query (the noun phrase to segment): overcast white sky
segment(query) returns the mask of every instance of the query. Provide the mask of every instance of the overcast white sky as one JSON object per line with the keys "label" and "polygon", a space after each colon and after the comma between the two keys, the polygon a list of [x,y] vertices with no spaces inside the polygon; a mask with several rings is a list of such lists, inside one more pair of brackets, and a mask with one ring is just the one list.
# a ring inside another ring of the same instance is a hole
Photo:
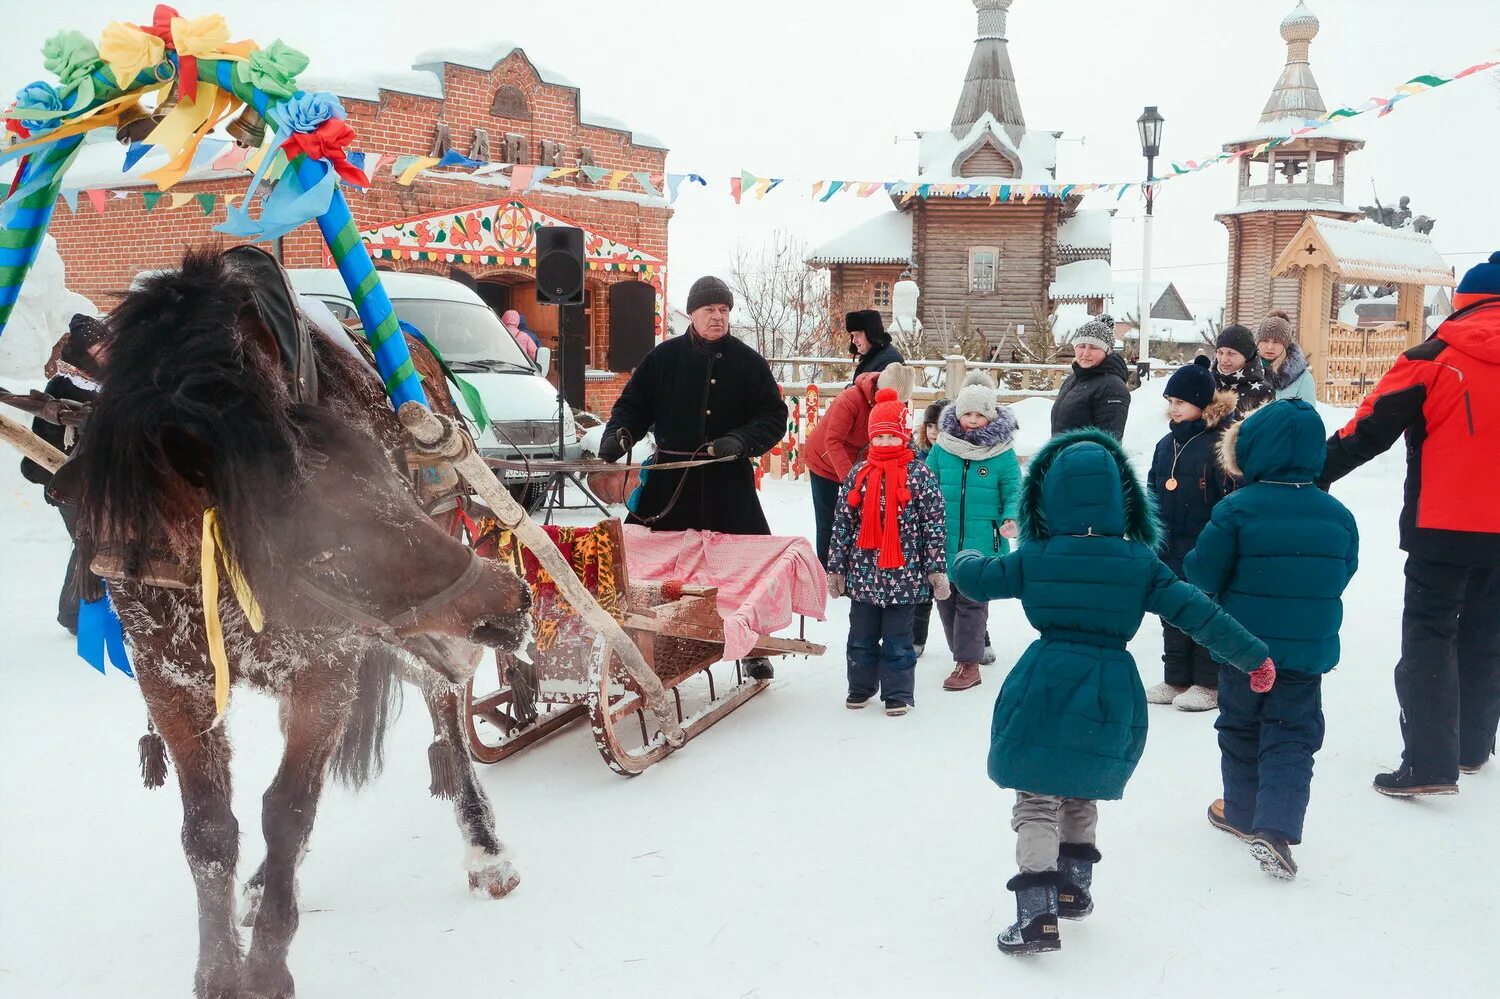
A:
{"label": "overcast white sky", "polygon": [[[737,208],[722,179],[739,172],[816,179],[897,179],[914,175],[913,131],[947,125],[973,48],[975,16],[970,0],[715,3],[683,0],[497,3],[492,0],[361,0],[219,0],[178,5],[186,15],[223,12],[237,38],[282,39],[309,53],[319,74],[406,68],[419,50],[509,40],[580,85],[585,103],[668,141],[670,170],[714,177],[714,189],[684,189],[670,233],[674,299],[700,272],[723,269],[738,239],[755,244],[779,226],[817,242],[870,211],[877,199],[812,204],[801,186]],[[1066,181],[1133,179],[1144,172],[1133,122],[1145,104],[1158,104],[1166,118],[1164,158],[1183,160],[1209,155],[1256,120],[1285,59],[1277,25],[1296,0],[1135,0],[1015,0],[1007,32],[1028,126],[1065,131],[1060,173]],[[1500,247],[1500,88],[1493,72],[1411,99],[1385,119],[1361,117],[1369,145],[1350,160],[1349,200],[1368,204],[1373,178],[1384,201],[1410,193],[1415,211],[1437,217],[1437,246],[1460,271]],[[1420,73],[1447,74],[1500,53],[1500,3],[1488,0],[1308,0],[1324,26],[1312,49],[1312,66],[1328,105],[1356,104]],[[1212,215],[1234,202],[1234,172],[1221,166],[1167,186],[1157,205],[1156,269],[1177,282],[1194,307],[1222,304],[1226,236]],[[149,20],[153,2],[84,0],[47,4],[2,0],[8,29],[0,39],[0,85],[8,92],[41,75],[39,46],[53,31],[72,27],[93,36],[110,20]],[[1130,279],[1140,260],[1139,199],[1126,196],[1115,231],[1115,270]]]}

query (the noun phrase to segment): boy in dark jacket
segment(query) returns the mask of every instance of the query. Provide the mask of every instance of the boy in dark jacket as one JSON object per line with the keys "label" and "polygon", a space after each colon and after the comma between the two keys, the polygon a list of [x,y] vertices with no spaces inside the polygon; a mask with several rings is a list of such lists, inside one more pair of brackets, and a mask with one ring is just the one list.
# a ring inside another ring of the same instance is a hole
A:
{"label": "boy in dark jacket", "polygon": [[913,618],[918,605],[933,598],[949,597],[943,499],[936,478],[911,450],[907,408],[891,387],[879,390],[868,421],[870,445],[866,459],[851,471],[838,498],[827,569],[830,597],[851,597],[850,628],[847,643],[848,709],[862,708],[878,691],[890,716],[904,715],[914,703]]}
{"label": "boy in dark jacket", "polygon": [[[914,443],[914,449],[917,456],[924,464],[940,433],[939,422],[940,417],[949,400],[940,398],[925,407]],[[914,647],[918,660],[923,655],[929,634],[933,603],[930,599],[917,606],[914,623]]]}
{"label": "boy in dark jacket", "polygon": [[1159,530],[1150,500],[1119,443],[1105,432],[1090,428],[1052,438],[1032,459],[1020,502],[1021,547],[1014,553],[993,559],[968,550],[956,556],[953,583],[974,601],[1019,596],[1029,622],[1041,632],[1006,678],[994,710],[988,771],[994,783],[1018,791],[1011,824],[1017,833],[1018,874],[1006,886],[1017,894],[1017,921],[996,940],[1001,950],[1014,955],[1059,949],[1057,918],[1081,919],[1092,911],[1092,869],[1101,857],[1095,845],[1098,799],[1119,799],[1145,748],[1147,717],[1140,675],[1126,646],[1147,612],[1159,614],[1236,668],[1248,672],[1255,690],[1270,690],[1276,674],[1265,644],[1250,634],[1210,599],[1179,578],[1154,555]]}
{"label": "boy in dark jacket", "polygon": [[1184,565],[1187,581],[1218,597],[1222,607],[1269,647],[1279,673],[1274,691],[1256,693],[1238,672],[1224,667],[1219,676],[1219,730],[1224,797],[1208,811],[1211,824],[1248,841],[1264,872],[1288,880],[1297,874],[1290,847],[1301,840],[1315,753],[1322,745],[1321,677],[1338,663],[1341,596],[1357,567],[1358,532],[1351,512],[1314,484],[1324,467],[1323,425],[1313,406],[1300,399],[1273,402],[1227,430],[1220,441],[1221,463],[1244,484],[1217,506]]}
{"label": "boy in dark jacket", "polygon": [[[1161,516],[1164,538],[1161,558],[1178,577],[1183,579],[1182,559],[1193,547],[1215,504],[1234,488],[1234,481],[1219,465],[1216,446],[1226,426],[1234,420],[1238,398],[1231,392],[1218,392],[1206,357],[1201,357],[1172,374],[1163,393],[1168,401],[1169,432],[1157,444],[1147,482]],[[1152,704],[1171,704],[1183,711],[1207,711],[1217,707],[1218,668],[1207,651],[1174,626],[1163,622],[1164,681],[1146,690],[1146,701]]]}

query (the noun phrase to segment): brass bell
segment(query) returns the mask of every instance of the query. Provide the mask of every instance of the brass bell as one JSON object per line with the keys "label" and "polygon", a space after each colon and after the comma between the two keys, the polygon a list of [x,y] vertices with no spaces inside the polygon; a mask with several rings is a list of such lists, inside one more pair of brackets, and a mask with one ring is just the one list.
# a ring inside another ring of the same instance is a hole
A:
{"label": "brass bell", "polygon": [[258,149],[264,140],[266,128],[264,121],[254,108],[247,105],[239,116],[225,126],[225,131],[241,148]]}
{"label": "brass bell", "polygon": [[179,101],[179,91],[178,84],[174,81],[166,98],[160,102],[152,114],[153,127],[163,121],[175,108]]}
{"label": "brass bell", "polygon": [[155,122],[151,114],[144,109],[140,104],[136,103],[121,113],[115,132],[116,140],[125,145],[143,141],[155,127]]}

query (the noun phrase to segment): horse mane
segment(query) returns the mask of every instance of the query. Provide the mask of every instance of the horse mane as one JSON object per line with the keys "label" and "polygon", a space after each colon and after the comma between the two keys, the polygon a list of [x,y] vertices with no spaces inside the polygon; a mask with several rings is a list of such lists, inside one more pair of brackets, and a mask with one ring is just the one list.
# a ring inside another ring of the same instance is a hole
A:
{"label": "horse mane", "polygon": [[[251,283],[215,249],[186,251],[180,269],[144,277],[113,312],[107,372],[94,411],[70,463],[85,556],[98,546],[117,548],[128,566],[138,566],[167,546],[196,548],[201,511],[217,507],[227,549],[252,582],[275,567],[272,519],[289,513],[316,463],[328,452],[357,460],[372,473],[393,474],[387,458],[357,431],[374,432],[368,396],[381,394],[379,382],[323,337],[315,346],[324,398],[316,405],[295,405],[275,361],[242,334],[239,326],[242,306],[251,301]],[[375,437],[388,450],[400,426],[381,399],[380,407],[390,418]]]}

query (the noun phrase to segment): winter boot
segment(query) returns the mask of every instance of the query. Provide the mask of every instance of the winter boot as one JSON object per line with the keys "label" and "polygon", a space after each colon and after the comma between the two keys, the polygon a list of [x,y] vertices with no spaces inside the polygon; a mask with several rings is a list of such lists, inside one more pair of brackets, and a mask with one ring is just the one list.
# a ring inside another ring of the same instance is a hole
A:
{"label": "winter boot", "polygon": [[1187,692],[1189,688],[1177,686],[1163,682],[1145,690],[1145,698],[1148,704],[1172,704],[1175,698]]}
{"label": "winter boot", "polygon": [[1090,892],[1094,865],[1100,861],[1101,855],[1093,844],[1073,843],[1060,843],[1058,881],[1058,914],[1062,919],[1081,920],[1093,912],[1094,904]]}
{"label": "winter boot", "polygon": [[991,665],[997,661],[997,657],[992,645],[987,640],[984,648],[980,665]]}
{"label": "winter boot", "polygon": [[1221,798],[1214,801],[1209,807],[1207,812],[1208,820],[1214,827],[1235,836],[1241,840],[1248,842],[1253,838],[1252,834],[1233,825],[1225,816],[1225,801]]}
{"label": "winter boot", "polygon": [[1216,688],[1198,685],[1194,685],[1182,693],[1176,696],[1172,701],[1173,706],[1179,710],[1189,712],[1202,712],[1216,709],[1218,705],[1218,693]]}
{"label": "winter boot", "polygon": [[1023,872],[1010,879],[1006,887],[1016,894],[1017,922],[997,936],[997,947],[1006,954],[1021,955],[1060,950],[1060,939],[1058,933],[1058,872],[1053,871]]}
{"label": "winter boot", "polygon": [[742,664],[745,673],[750,679],[758,681],[771,680],[774,676],[774,670],[769,659],[764,657],[755,657],[742,660]]}
{"label": "winter boot", "polygon": [[848,709],[854,710],[863,709],[871,698],[872,695],[857,696],[852,690],[847,696],[845,704]]}
{"label": "winter boot", "polygon": [[1456,794],[1460,791],[1456,782],[1443,780],[1426,780],[1415,775],[1409,765],[1404,765],[1394,772],[1377,774],[1373,783],[1374,789],[1383,794],[1396,797],[1410,797],[1443,794]]}
{"label": "winter boot", "polygon": [[1294,880],[1298,869],[1292,857],[1290,844],[1286,837],[1274,831],[1262,829],[1256,830],[1250,842],[1250,850],[1263,872],[1282,880]]}
{"label": "winter boot", "polygon": [[971,662],[958,662],[952,673],[943,683],[943,689],[950,691],[961,691],[980,685],[981,677],[978,664]]}
{"label": "winter boot", "polygon": [[1466,775],[1474,775],[1480,773],[1487,760],[1472,764],[1459,764],[1460,773]]}
{"label": "winter boot", "polygon": [[925,643],[915,643],[914,648],[915,656],[920,659],[925,650]]}
{"label": "winter boot", "polygon": [[885,713],[889,716],[895,717],[905,715],[911,709],[911,705],[901,701],[889,699],[885,701]]}

